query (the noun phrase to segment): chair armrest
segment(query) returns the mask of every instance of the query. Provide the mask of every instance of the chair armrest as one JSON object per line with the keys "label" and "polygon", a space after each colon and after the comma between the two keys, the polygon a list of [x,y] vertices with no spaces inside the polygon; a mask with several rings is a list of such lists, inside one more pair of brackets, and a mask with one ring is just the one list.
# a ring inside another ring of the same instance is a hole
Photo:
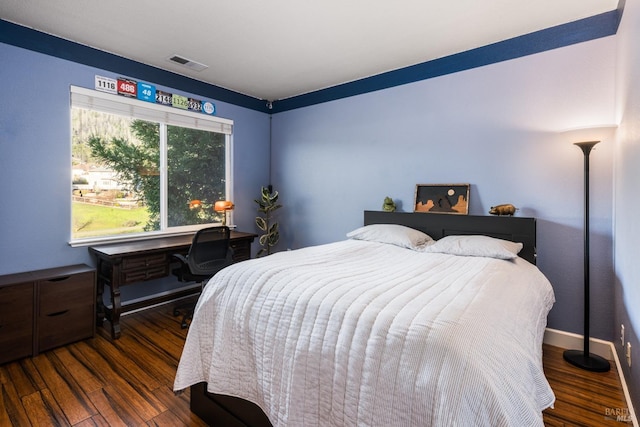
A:
{"label": "chair armrest", "polygon": [[187,264],[187,259],[184,255],[180,254],[172,254],[172,259],[178,260],[179,261],[184,264]]}

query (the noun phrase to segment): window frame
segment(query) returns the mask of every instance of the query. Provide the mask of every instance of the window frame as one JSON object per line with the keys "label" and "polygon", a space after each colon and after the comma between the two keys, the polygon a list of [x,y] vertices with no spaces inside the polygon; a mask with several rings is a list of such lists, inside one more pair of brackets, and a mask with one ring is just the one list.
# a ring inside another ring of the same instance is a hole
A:
{"label": "window frame", "polygon": [[[144,101],[127,97],[79,87],[71,85],[70,90],[70,112],[72,108],[83,108],[106,113],[119,115],[135,119],[157,122],[161,124],[160,151],[160,230],[112,236],[105,236],[76,239],[72,238],[73,214],[71,209],[69,233],[69,245],[73,247],[107,243],[138,241],[177,235],[191,234],[199,229],[221,224],[220,222],[172,227],[168,227],[168,167],[166,130],[168,125],[183,127],[220,133],[225,134],[225,193],[228,200],[233,200],[233,124],[232,120]],[[233,225],[233,211],[229,211],[229,223]],[[69,170],[73,169],[71,152],[69,156],[70,161]],[[70,113],[69,119],[70,131],[73,127]],[[69,206],[73,203],[70,191]],[[70,132],[70,148],[72,142]]]}

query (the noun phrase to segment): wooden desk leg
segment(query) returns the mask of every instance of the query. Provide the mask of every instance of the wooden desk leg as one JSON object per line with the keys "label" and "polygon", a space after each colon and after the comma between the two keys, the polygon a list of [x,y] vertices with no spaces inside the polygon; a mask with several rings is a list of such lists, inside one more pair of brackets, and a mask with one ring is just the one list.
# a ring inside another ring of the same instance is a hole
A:
{"label": "wooden desk leg", "polygon": [[112,339],[119,339],[121,335],[121,331],[119,322],[121,313],[121,307],[120,280],[120,262],[113,264],[111,285],[110,288],[111,301],[112,307],[109,318],[111,326],[111,333]]}
{"label": "wooden desk leg", "polygon": [[98,266],[97,270],[98,272],[96,292],[96,326],[102,328],[105,317],[105,307],[103,299],[104,291],[105,279],[101,272],[103,271],[102,260],[98,258]]}

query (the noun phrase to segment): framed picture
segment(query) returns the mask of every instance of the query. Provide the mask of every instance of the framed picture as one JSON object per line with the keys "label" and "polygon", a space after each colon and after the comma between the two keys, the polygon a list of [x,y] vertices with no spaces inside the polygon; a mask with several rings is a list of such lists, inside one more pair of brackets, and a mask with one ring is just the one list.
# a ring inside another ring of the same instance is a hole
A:
{"label": "framed picture", "polygon": [[447,214],[457,214],[468,215],[468,205],[470,184],[417,184],[415,193],[414,212],[440,213]]}

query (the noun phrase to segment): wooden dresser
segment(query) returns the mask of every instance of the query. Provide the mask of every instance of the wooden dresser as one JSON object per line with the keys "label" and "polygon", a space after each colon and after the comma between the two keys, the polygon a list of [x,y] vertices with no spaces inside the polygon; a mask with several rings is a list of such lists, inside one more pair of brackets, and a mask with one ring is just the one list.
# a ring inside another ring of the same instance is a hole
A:
{"label": "wooden dresser", "polygon": [[95,330],[95,307],[96,273],[94,269],[85,265],[69,266],[0,276],[0,364],[25,357],[36,355],[40,352],[94,336]]}

